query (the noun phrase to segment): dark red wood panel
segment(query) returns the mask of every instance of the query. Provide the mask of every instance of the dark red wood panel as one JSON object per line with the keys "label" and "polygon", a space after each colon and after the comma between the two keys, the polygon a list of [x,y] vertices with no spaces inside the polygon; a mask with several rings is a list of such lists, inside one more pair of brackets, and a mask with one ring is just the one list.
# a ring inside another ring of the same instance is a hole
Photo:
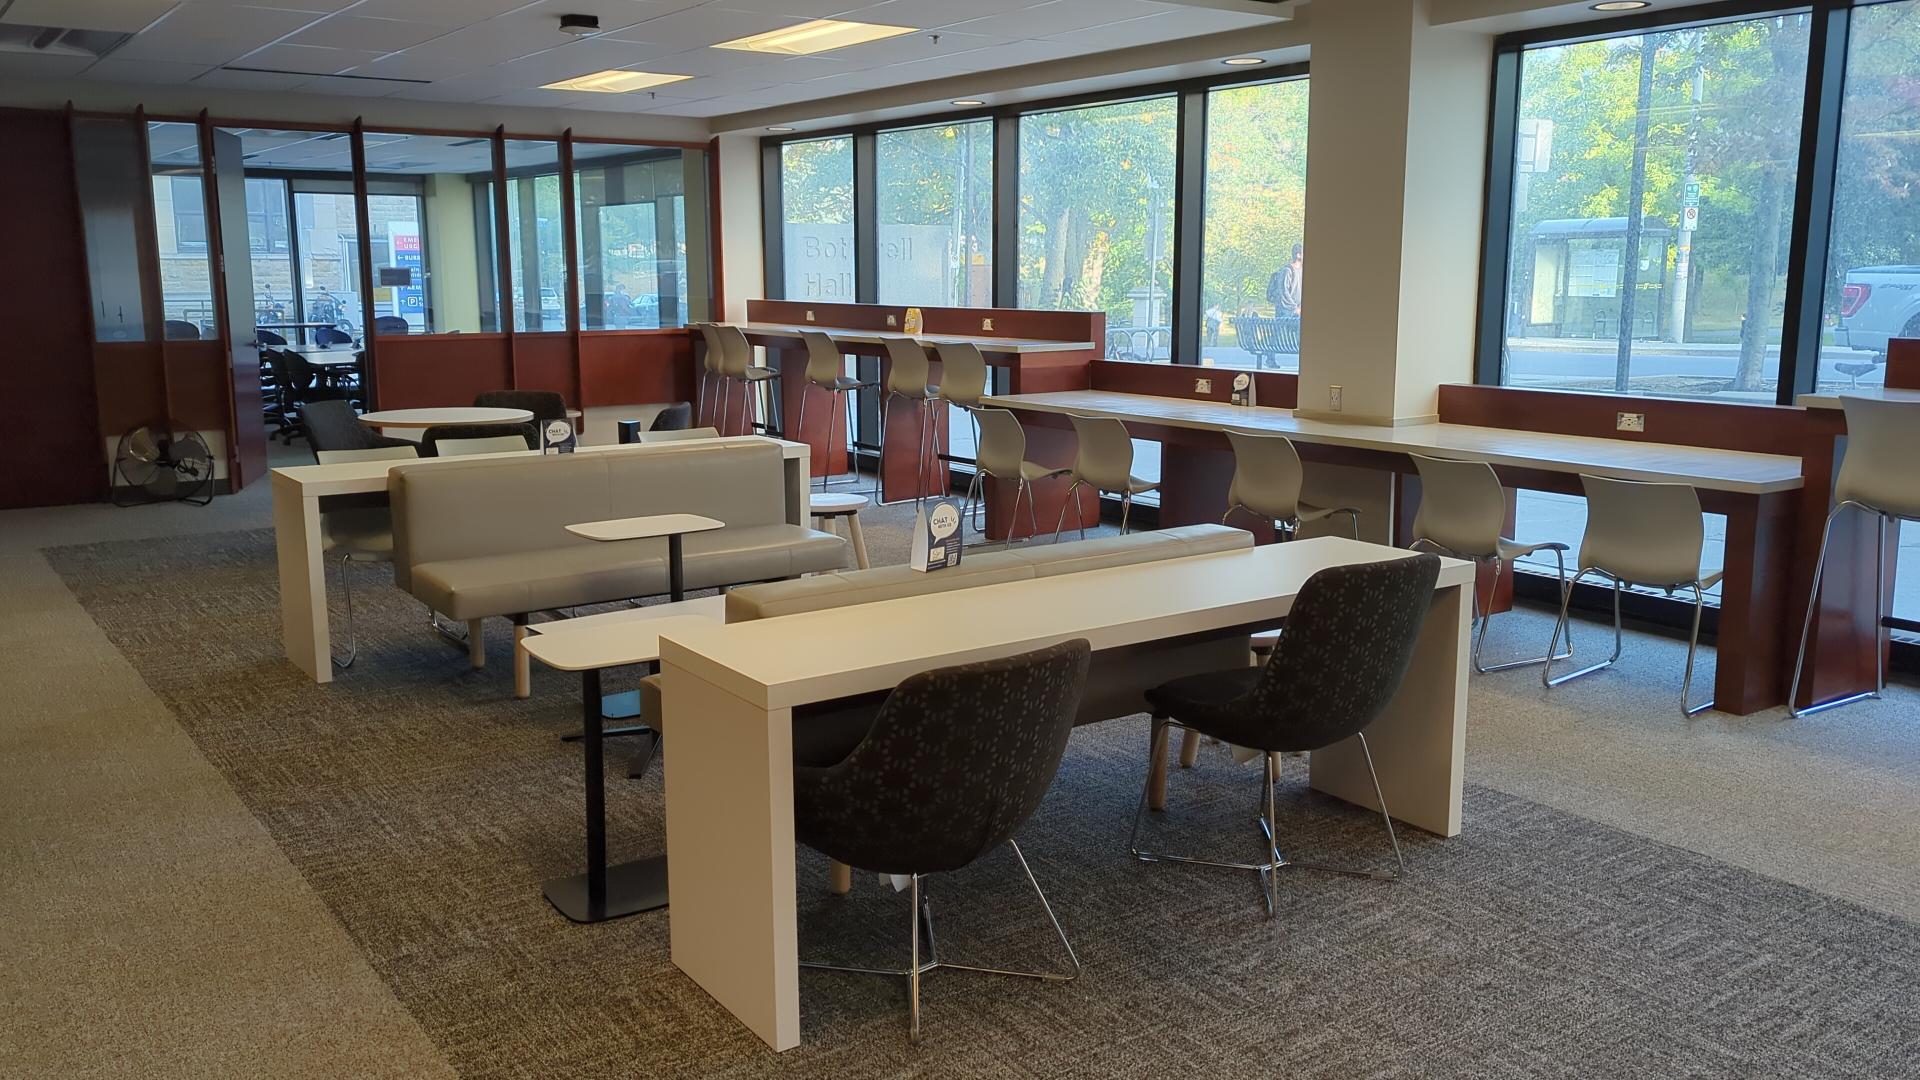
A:
{"label": "dark red wood panel", "polygon": [[[1828,546],[1826,569],[1807,648],[1806,671],[1796,704],[1802,706],[1873,689],[1877,678],[1876,653],[1883,659],[1890,640],[1876,621],[1876,518],[1850,511],[1837,517]],[[1791,582],[1786,605],[1783,693],[1791,686],[1791,666],[1804,630],[1807,607],[1845,433],[1844,415],[1838,410],[1809,410],[1809,440],[1803,460],[1805,486],[1793,530],[1795,535]],[[1898,531],[1890,528],[1885,550],[1886,603],[1890,604],[1897,550]]]}
{"label": "dark red wood panel", "polygon": [[1884,379],[1885,387],[1897,389],[1920,389],[1920,339],[1907,339],[1897,338],[1889,341],[1887,352],[1887,369]]}
{"label": "dark red wood panel", "polygon": [[0,349],[0,378],[11,402],[9,438],[26,452],[26,461],[0,472],[0,509],[95,501],[107,491],[105,455],[100,435],[88,311],[89,293],[67,118],[60,112],[0,110],[0,140],[13,160],[0,174],[0,275],[0,320],[7,328],[7,345]]}
{"label": "dark red wood panel", "polygon": [[[586,407],[683,401],[694,402],[696,389],[691,338],[685,330],[584,332],[580,337],[580,380]],[[523,349],[527,339],[520,338]]]}
{"label": "dark red wood panel", "polygon": [[[1797,456],[1805,443],[1806,411],[1777,405],[1652,398],[1458,384],[1439,387],[1439,418],[1441,422],[1490,427]],[[1645,432],[1622,432],[1616,429],[1620,411],[1645,414]]]}
{"label": "dark red wood panel", "polygon": [[[1093,363],[1091,374],[1091,389],[1224,402],[1230,400],[1232,378],[1248,369],[1177,365],[1103,359]],[[1256,401],[1258,405],[1292,409],[1297,407],[1298,375],[1290,372],[1254,372]],[[1209,389],[1204,392],[1196,388],[1196,379],[1210,383]]]}
{"label": "dark red wood panel", "polygon": [[158,419],[167,413],[166,390],[162,376],[162,354],[160,341],[100,343],[92,348],[98,431],[109,438],[115,438],[132,427]]}
{"label": "dark red wood panel", "polygon": [[501,334],[459,334],[455,335],[390,335],[379,338],[375,369],[380,407],[386,409],[471,405],[477,393],[513,388],[508,340]]}

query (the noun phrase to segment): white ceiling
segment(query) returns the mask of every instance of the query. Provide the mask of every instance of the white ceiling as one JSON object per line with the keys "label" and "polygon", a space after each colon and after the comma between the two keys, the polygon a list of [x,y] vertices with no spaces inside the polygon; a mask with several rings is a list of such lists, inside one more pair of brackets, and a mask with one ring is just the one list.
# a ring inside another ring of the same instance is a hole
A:
{"label": "white ceiling", "polygon": [[[0,51],[0,77],[18,76],[503,105],[585,109],[691,117],[711,117],[1272,24],[1286,6],[1264,15],[1254,0],[501,0],[0,0],[0,23],[138,32],[104,59]],[[824,17],[909,26],[923,31],[810,57],[780,57],[711,47],[718,42]],[[614,67],[693,76],[652,93],[600,94],[539,89],[541,85]],[[577,39],[558,31],[559,15],[597,14],[602,33]]]}

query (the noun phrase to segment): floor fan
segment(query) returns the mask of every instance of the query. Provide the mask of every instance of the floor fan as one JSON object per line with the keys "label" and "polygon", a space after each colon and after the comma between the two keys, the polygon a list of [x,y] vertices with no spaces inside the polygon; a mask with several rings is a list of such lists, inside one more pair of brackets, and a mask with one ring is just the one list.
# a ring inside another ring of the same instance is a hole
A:
{"label": "floor fan", "polygon": [[158,425],[140,425],[124,433],[117,444],[112,489],[114,505],[127,506],[179,500],[205,506],[213,500],[214,463],[208,444],[200,434],[168,420]]}

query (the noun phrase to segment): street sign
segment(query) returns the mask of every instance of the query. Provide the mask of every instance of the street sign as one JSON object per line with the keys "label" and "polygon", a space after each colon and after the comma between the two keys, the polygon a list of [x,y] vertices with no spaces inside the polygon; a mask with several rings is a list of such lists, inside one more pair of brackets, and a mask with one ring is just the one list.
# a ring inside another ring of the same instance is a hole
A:
{"label": "street sign", "polygon": [[1691,232],[1697,230],[1699,217],[1699,208],[1695,206],[1688,206],[1683,208],[1681,227],[1683,231]]}
{"label": "street sign", "polygon": [[1690,180],[1684,186],[1683,207],[1696,208],[1700,205],[1701,188],[1698,180]]}

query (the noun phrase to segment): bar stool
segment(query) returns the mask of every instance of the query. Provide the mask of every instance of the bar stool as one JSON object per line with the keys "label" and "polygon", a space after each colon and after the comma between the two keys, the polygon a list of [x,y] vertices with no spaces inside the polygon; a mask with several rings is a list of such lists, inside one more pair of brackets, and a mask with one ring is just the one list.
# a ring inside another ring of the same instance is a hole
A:
{"label": "bar stool", "polygon": [[[1698,496],[1692,485],[1627,481],[1582,474],[1581,479],[1588,505],[1588,519],[1579,554],[1579,569],[1566,589],[1542,674],[1543,685],[1552,687],[1612,665],[1620,657],[1623,644],[1620,601],[1622,587],[1631,584],[1659,588],[1670,596],[1680,588],[1691,588],[1695,595],[1695,608],[1681,696],[1682,713],[1689,718],[1713,707],[1712,699],[1696,707],[1688,704],[1706,590],[1720,581],[1724,573],[1702,574],[1701,559],[1704,542],[1704,522]],[[1607,659],[1554,678],[1551,671],[1552,656],[1567,625],[1572,588],[1588,573],[1595,573],[1612,581],[1615,646]]]}
{"label": "bar stool", "polygon": [[[943,397],[966,412],[972,420],[976,461],[979,456],[981,429],[976,413],[988,391],[989,369],[978,347],[971,342],[942,342],[934,347],[942,365],[941,392]],[[984,523],[975,526],[984,531]],[[983,513],[983,499],[978,508]]]}
{"label": "bar stool", "polygon": [[[1112,492],[1120,495],[1122,504],[1121,534],[1125,535],[1133,497],[1138,494],[1159,489],[1159,483],[1146,481],[1131,474],[1133,448],[1130,435],[1123,422],[1113,418],[1084,416],[1068,414],[1076,433],[1077,446],[1075,463],[1068,472],[1072,479],[1066,494],[1071,497],[1076,513],[1080,513],[1079,490],[1084,486],[1094,489],[1097,495]],[[1053,541],[1057,543],[1064,521],[1066,506],[1064,500]],[[1080,536],[1085,537],[1084,518],[1082,514]]]}
{"label": "bar stool", "polygon": [[[715,324],[713,330],[721,346],[721,374],[729,383],[741,383],[743,390],[743,421],[748,433],[753,431],[755,409],[752,394],[758,388],[763,398],[762,411],[768,420],[760,426],[768,434],[773,434],[771,400],[766,397],[771,380],[780,374],[775,368],[753,364],[753,347],[739,327],[731,324]],[[720,426],[724,432],[730,390],[723,392]]]}
{"label": "bar stool", "polygon": [[923,497],[926,490],[926,460],[930,447],[936,466],[943,469],[938,422],[933,410],[942,399],[940,387],[931,383],[931,369],[924,347],[911,337],[888,336],[882,339],[890,361],[880,406],[881,422],[881,453],[880,468],[883,473],[887,441],[887,416],[891,401],[896,397],[906,398],[918,410],[920,428],[916,446],[916,499]]}
{"label": "bar stool", "polygon": [[[357,638],[354,625],[350,569],[353,563],[392,563],[394,543],[390,511],[384,507],[357,507],[328,511],[322,515],[323,544],[327,556],[339,558],[345,605],[345,635],[347,647],[344,658],[331,657],[333,664],[343,670],[351,666],[357,657]],[[381,460],[410,460],[418,457],[415,447],[409,445],[350,450],[316,450],[315,455],[319,465]]]}
{"label": "bar stool", "polygon": [[[1523,544],[1502,536],[1506,514],[1505,492],[1490,464],[1411,455],[1421,481],[1421,500],[1412,528],[1414,539],[1408,546],[1482,564],[1492,562],[1493,573],[1484,603],[1476,590],[1474,599],[1479,628],[1471,658],[1476,671],[1483,674],[1547,662],[1547,656],[1505,662],[1488,666],[1481,657],[1493,614],[1492,607],[1502,569],[1510,562],[1546,549],[1555,554],[1560,591],[1564,594],[1568,587],[1564,557],[1570,546],[1559,542]],[[1551,658],[1559,661],[1572,657],[1570,626],[1567,652]]]}
{"label": "bar stool", "polygon": [[695,323],[694,327],[701,334],[704,346],[700,362],[700,376],[698,420],[693,426],[706,426],[710,417],[714,415],[712,387],[723,386],[725,377],[721,366],[725,352],[712,323]]}
{"label": "bar stool", "polygon": [[[1912,462],[1920,458],[1920,402],[1882,400],[1845,394],[1840,398],[1845,417],[1848,444],[1833,488],[1836,502],[1825,523],[1788,702],[1791,714],[1796,718],[1864,699],[1880,697],[1886,683],[1884,646],[1879,633],[1885,625],[1885,571],[1887,527],[1890,522],[1920,519],[1920,486],[1911,479]],[[1875,639],[1876,688],[1799,708],[1797,702],[1811,626],[1815,618],[1833,526],[1842,512],[1850,508],[1876,517]]]}
{"label": "bar stool", "polygon": [[822,530],[832,532],[834,522],[844,518],[847,528],[847,535],[855,556],[857,569],[864,570],[871,567],[858,512],[870,505],[867,496],[844,492],[830,493],[825,491],[810,495],[810,513]]}
{"label": "bar stool", "polygon": [[1305,474],[1296,449],[1288,438],[1278,435],[1262,435],[1230,430],[1225,431],[1235,455],[1235,469],[1228,495],[1228,508],[1220,521],[1224,525],[1237,509],[1272,523],[1284,541],[1293,539],[1300,526],[1340,514],[1349,515],[1354,539],[1359,539],[1357,509],[1350,507],[1318,508],[1300,502]]}
{"label": "bar stool", "polygon": [[996,408],[978,408],[971,411],[980,432],[976,445],[976,471],[968,486],[966,497],[969,511],[984,502],[984,478],[1016,482],[1016,496],[1008,518],[1008,546],[1013,542],[1013,532],[1021,499],[1025,497],[1029,514],[1030,541],[1037,533],[1037,518],[1032,487],[1034,482],[1067,474],[1069,469],[1036,464],[1025,459],[1026,440],[1024,430],[1012,411]]}
{"label": "bar stool", "polygon": [[[877,380],[864,380],[845,374],[845,356],[829,335],[818,331],[800,330],[800,335],[807,348],[808,358],[805,374],[808,384],[833,394],[833,410],[830,414],[828,436],[829,458],[836,445],[833,435],[835,417],[847,416],[847,432],[851,430],[851,412],[853,396],[863,389],[878,386]],[[805,417],[807,394],[803,391],[798,410],[798,439],[805,442]],[[858,474],[857,458],[850,456],[849,469],[857,484]],[[824,492],[830,485],[830,478],[823,474],[820,487]],[[879,474],[876,470],[874,498],[879,499]]]}

